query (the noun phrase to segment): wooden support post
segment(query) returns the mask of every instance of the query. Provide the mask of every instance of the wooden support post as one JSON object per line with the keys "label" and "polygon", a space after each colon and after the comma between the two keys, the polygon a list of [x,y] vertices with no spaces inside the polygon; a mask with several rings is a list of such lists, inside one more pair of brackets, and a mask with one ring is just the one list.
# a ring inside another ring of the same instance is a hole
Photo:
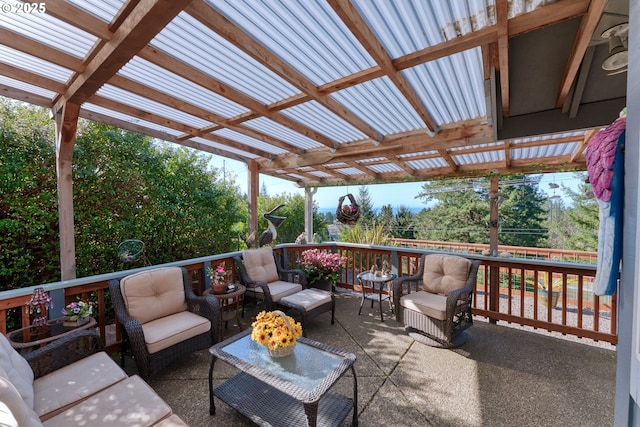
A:
{"label": "wooden support post", "polygon": [[306,241],[310,244],[313,240],[313,235],[314,231],[313,226],[313,196],[317,191],[317,187],[312,188],[305,188],[305,229]]}
{"label": "wooden support post", "polygon": [[[491,254],[495,257],[498,253],[498,228],[499,216],[498,207],[500,198],[499,197],[498,175],[491,176],[489,197],[490,205],[490,246]],[[490,294],[489,307],[490,311],[498,311],[499,307],[500,289],[500,276],[499,271],[500,267],[496,265],[492,265],[490,268]],[[498,321],[490,318],[490,323],[494,324]]]}
{"label": "wooden support post", "polygon": [[74,231],[73,184],[72,178],[73,150],[75,141],[80,105],[71,103],[65,103],[60,111],[53,111],[55,121],[56,141],[57,179],[59,225],[61,276],[62,281],[76,279],[76,265]]}
{"label": "wooden support post", "polygon": [[257,204],[259,188],[259,180],[258,163],[254,160],[250,160],[247,162],[248,168],[248,236],[255,236],[255,245],[257,246],[259,240],[258,229],[258,221]]}

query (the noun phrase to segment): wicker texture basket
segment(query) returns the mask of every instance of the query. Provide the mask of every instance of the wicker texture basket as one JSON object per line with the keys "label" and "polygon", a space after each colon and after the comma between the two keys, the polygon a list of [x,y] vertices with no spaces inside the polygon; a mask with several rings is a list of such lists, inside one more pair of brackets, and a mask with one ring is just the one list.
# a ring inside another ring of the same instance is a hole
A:
{"label": "wicker texture basket", "polygon": [[[352,225],[356,223],[360,216],[360,208],[352,194],[348,194],[345,196],[340,197],[338,205],[336,212],[336,217],[339,222],[343,224],[348,224]],[[344,199],[347,198],[350,200],[350,205],[343,205]]]}
{"label": "wicker texture basket", "polygon": [[[273,349],[266,347],[269,356],[279,358],[277,357],[282,357],[289,356],[293,351],[295,347],[295,344],[290,346],[284,347],[280,347]],[[279,310],[275,310],[272,312],[281,316],[288,328],[291,334],[292,330],[292,326],[286,314]]]}

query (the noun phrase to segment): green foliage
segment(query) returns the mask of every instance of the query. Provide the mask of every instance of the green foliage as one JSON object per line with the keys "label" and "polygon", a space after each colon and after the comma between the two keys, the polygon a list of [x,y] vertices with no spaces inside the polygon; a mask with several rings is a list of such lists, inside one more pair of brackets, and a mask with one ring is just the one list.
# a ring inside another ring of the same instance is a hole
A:
{"label": "green foliage", "polygon": [[392,231],[392,235],[397,238],[414,239],[415,237],[415,226],[414,224],[415,216],[411,210],[407,206],[401,205],[395,215],[393,221],[394,225]]}
{"label": "green foliage", "polygon": [[[575,192],[568,188],[563,186],[563,190],[567,196],[571,198],[573,207],[563,208],[557,215],[557,221],[551,223],[550,227],[557,240],[557,247],[576,250],[587,251],[597,251],[598,243],[599,211],[596,199],[594,197],[590,185],[583,183],[580,187],[579,191]],[[584,180],[585,174],[581,174],[580,176]]]}
{"label": "green foliage", "polygon": [[56,175],[56,161],[53,122],[49,120],[45,110],[30,108],[5,100],[0,100],[1,119],[0,138],[0,177],[0,243],[0,281],[2,289],[12,289],[41,283],[42,279],[59,274],[59,250]]}
{"label": "green foliage", "polygon": [[[246,209],[233,182],[218,180],[219,171],[209,168],[208,158],[191,150],[155,143],[150,138],[97,123],[80,120],[75,144],[73,178],[77,277],[110,272],[122,267],[116,255],[118,244],[127,238],[145,241],[148,259],[155,264],[236,250],[237,223],[246,222]],[[56,158],[53,140],[53,126],[45,110],[1,100],[2,116],[0,167],[0,238],[2,245],[0,281],[5,289],[27,286],[59,280],[59,241],[56,180]]]}
{"label": "green foliage", "polygon": [[[466,242],[471,243],[489,243],[489,233],[490,205],[487,201],[488,185],[480,180],[468,181],[441,181],[425,183],[422,191],[417,197],[426,202],[435,202],[434,206],[421,212],[414,221],[417,239]],[[503,200],[499,207],[500,229],[499,238],[500,244],[537,247],[546,244],[546,238],[542,226],[546,217],[545,198],[538,190],[536,179],[529,177],[526,183],[500,187]],[[513,176],[511,180],[519,178]]]}
{"label": "green foliage", "polygon": [[359,187],[358,195],[355,197],[356,201],[360,208],[360,216],[357,223],[362,225],[367,226],[374,224],[376,217],[376,213],[372,203],[370,194],[366,186]]}
{"label": "green foliage", "polygon": [[391,236],[385,229],[384,225],[374,223],[371,227],[366,227],[358,221],[354,226],[342,228],[340,235],[340,241],[345,242],[374,245],[389,245],[390,243]]}

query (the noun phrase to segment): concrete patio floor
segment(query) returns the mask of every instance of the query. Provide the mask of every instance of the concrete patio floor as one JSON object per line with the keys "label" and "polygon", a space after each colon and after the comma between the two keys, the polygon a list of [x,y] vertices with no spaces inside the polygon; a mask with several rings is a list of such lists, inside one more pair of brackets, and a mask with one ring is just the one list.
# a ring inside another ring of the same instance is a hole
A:
{"label": "concrete patio floor", "polygon": [[[395,320],[387,304],[383,304],[385,321],[381,323],[377,304],[372,308],[365,302],[362,315],[358,316],[359,296],[348,293],[339,293],[336,302],[336,323],[330,326],[330,313],[325,313],[312,320],[307,327],[307,337],[352,352],[358,357],[355,364],[358,388],[359,426],[599,426],[613,425],[616,364],[615,350],[562,339],[518,329],[492,324],[476,319],[473,327],[468,330],[469,339],[465,345],[455,350],[434,349],[414,342]],[[149,383],[190,426],[250,426],[255,424],[216,398],[217,415],[209,416],[208,382],[209,354],[206,350],[191,354],[169,368]],[[237,371],[225,363],[217,362],[214,370],[215,386],[233,376]],[[349,370],[333,389],[352,397],[353,382]],[[238,328],[231,324],[225,331],[225,338],[237,333]],[[126,368],[129,373],[135,373],[134,363],[129,358]],[[351,425],[351,413],[344,422],[345,427]],[[249,312],[243,322],[250,327]]]}

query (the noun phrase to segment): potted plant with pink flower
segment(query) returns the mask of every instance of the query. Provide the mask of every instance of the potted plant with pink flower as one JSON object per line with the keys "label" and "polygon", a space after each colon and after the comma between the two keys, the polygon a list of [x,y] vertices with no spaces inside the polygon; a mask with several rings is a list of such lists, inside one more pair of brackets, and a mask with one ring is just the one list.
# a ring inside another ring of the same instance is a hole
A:
{"label": "potted plant with pink flower", "polygon": [[225,291],[227,287],[227,276],[228,274],[224,267],[224,263],[222,263],[215,268],[211,267],[206,268],[206,272],[211,281],[211,289],[215,294],[219,294]]}
{"label": "potted plant with pink flower", "polygon": [[343,256],[338,253],[334,253],[323,251],[319,249],[309,249],[302,252],[300,257],[297,261],[298,267],[306,273],[308,285],[327,290],[332,290],[334,284],[340,277],[344,269],[347,257]]}

